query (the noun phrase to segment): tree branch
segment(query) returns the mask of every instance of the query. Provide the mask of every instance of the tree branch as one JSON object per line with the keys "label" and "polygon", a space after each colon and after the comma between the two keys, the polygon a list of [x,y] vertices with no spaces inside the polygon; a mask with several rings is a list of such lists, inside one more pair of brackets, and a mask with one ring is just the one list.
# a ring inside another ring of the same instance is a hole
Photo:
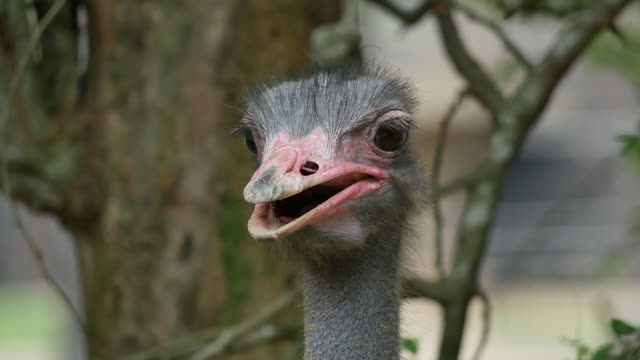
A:
{"label": "tree branch", "polygon": [[508,36],[498,24],[490,19],[480,14],[470,7],[460,2],[456,2],[455,7],[471,20],[476,22],[492,31],[497,38],[501,41],[503,45],[508,51],[527,71],[531,70],[533,66],[519,48]]}
{"label": "tree branch", "polygon": [[480,267],[488,242],[489,232],[494,220],[498,200],[506,171],[517,155],[530,128],[540,117],[557,85],[570,67],[583,52],[596,35],[611,24],[615,18],[632,0],[607,0],[596,3],[578,14],[563,29],[542,62],[531,71],[514,94],[494,116],[496,126],[491,137],[487,159],[485,165],[490,170],[483,180],[473,185],[468,192],[467,201],[461,217],[453,268],[446,282],[456,286],[457,290],[450,306],[445,307],[445,324],[440,354],[440,360],[457,358],[464,329],[467,308],[470,298],[477,293],[477,284]]}
{"label": "tree branch", "polygon": [[[523,133],[537,118],[547,103],[551,93],[568,69],[584,51],[598,33],[604,29],[608,28],[613,24],[616,17],[632,0],[610,0],[599,2],[577,14],[574,19],[563,27],[549,51],[545,55],[542,62],[534,72],[530,73],[516,92],[512,103],[516,104],[521,103],[525,105],[522,109],[514,109],[514,113],[521,113],[524,117],[519,132]],[[512,123],[513,119],[507,117],[502,119]]]}
{"label": "tree branch", "polygon": [[631,0],[610,0],[587,9],[564,29],[543,61],[523,82],[516,93],[508,102],[503,111],[498,114],[497,121],[499,127],[491,137],[487,166],[493,169],[487,177],[474,187],[463,215],[462,230],[459,236],[459,247],[455,258],[456,266],[464,278],[475,277],[486,241],[486,236],[493,219],[491,215],[495,209],[499,190],[505,171],[519,151],[529,128],[539,117],[546,105],[555,87],[571,65],[584,50],[589,42],[601,30],[607,27],[615,17]]}
{"label": "tree branch", "polygon": [[219,335],[214,341],[207,344],[201,349],[194,354],[191,358],[193,360],[202,360],[211,359],[221,355],[227,351],[237,342],[245,338],[248,334],[253,332],[285,310],[287,310],[297,297],[297,291],[289,291],[282,295],[273,303],[269,305],[256,316],[226,330]]}
{"label": "tree branch", "polygon": [[402,20],[405,25],[410,25],[418,21],[429,11],[434,10],[437,16],[441,36],[447,52],[455,66],[457,71],[465,78],[472,94],[478,99],[480,103],[492,113],[496,113],[502,105],[503,101],[503,97],[498,87],[466,49],[461,40],[457,27],[453,21],[450,12],[452,5],[450,0],[425,0],[419,8],[411,12],[407,12],[399,8],[388,0],[369,0]]}
{"label": "tree branch", "polygon": [[407,277],[402,280],[401,289],[401,297],[406,299],[417,298],[426,298],[431,299],[443,305],[449,303],[453,297],[454,288],[450,287],[446,281],[440,281],[434,282],[413,277],[411,278]]}
{"label": "tree branch", "polygon": [[294,338],[301,332],[302,326],[298,324],[282,326],[278,326],[268,323],[291,306],[299,295],[298,291],[292,290],[283,294],[272,303],[268,305],[255,316],[225,330],[214,328],[206,329],[194,332],[171,343],[147,349],[122,357],[126,360],[152,360],[160,357],[166,359],[184,359],[187,355],[192,354],[192,359],[212,359],[223,355],[246,350],[262,345],[275,342],[284,339]]}
{"label": "tree branch", "polygon": [[87,75],[87,89],[86,93],[81,100],[86,104],[90,106],[103,107],[110,101],[109,96],[110,90],[107,81],[112,60],[110,58],[114,52],[114,46],[115,40],[111,29],[114,25],[114,6],[112,1],[98,0],[87,0],[86,5],[89,18],[89,61]]}
{"label": "tree branch", "polygon": [[205,344],[213,340],[219,335],[221,330],[217,328],[209,328],[190,333],[183,337],[176,339],[170,343],[145,349],[128,355],[120,357],[125,360],[150,360],[160,358],[168,359],[183,358],[187,355],[200,348]]}
{"label": "tree branch", "polygon": [[450,195],[455,192],[469,187],[474,185],[478,183],[486,178],[490,172],[489,166],[487,164],[483,164],[474,170],[451,181],[447,184],[439,186],[439,193],[441,197],[444,197]]}
{"label": "tree branch", "polygon": [[505,17],[508,18],[518,14],[528,15],[526,16],[535,15],[545,15],[556,18],[561,18],[575,13],[583,9],[584,5],[578,3],[569,5],[564,7],[555,7],[538,0],[521,0],[520,2],[511,4],[507,7],[505,7]]}
{"label": "tree branch", "polygon": [[459,74],[465,79],[471,92],[478,100],[490,113],[495,114],[499,112],[503,105],[504,101],[503,95],[495,83],[486,72],[468,51],[463,43],[456,25],[451,16],[452,0],[434,0],[434,9],[437,19],[441,38],[447,53]]}
{"label": "tree branch", "polygon": [[[220,333],[219,329],[213,328],[199,331],[190,334],[184,338],[169,344],[155,347],[123,357],[124,360],[151,360],[159,358],[166,359],[183,359],[189,354],[202,348],[203,344],[215,340]],[[296,338],[303,330],[303,326],[298,324],[281,326],[272,324],[264,324],[249,332],[243,337],[232,343],[223,351],[218,354],[214,354],[212,358],[244,351],[247,351],[260,346],[274,343],[283,340]]]}
{"label": "tree branch", "polygon": [[336,23],[324,24],[314,28],[311,34],[311,52],[313,61],[320,64],[337,64],[345,62],[350,58],[354,58],[358,57],[360,53],[359,48],[361,37],[359,28],[358,5],[359,0],[342,0],[343,6],[342,16]]}
{"label": "tree branch", "polygon": [[[6,144],[2,159],[7,172],[7,177],[10,182],[11,197],[19,200],[35,210],[46,212],[55,212],[61,209],[62,200],[47,175],[43,173],[41,166],[37,166],[43,163],[32,157],[30,151],[25,147],[12,146],[12,144]],[[5,190],[5,183],[4,176],[0,176],[0,188]]]}
{"label": "tree branch", "polygon": [[[10,177],[14,183],[11,187],[11,197],[19,200],[33,210],[44,212],[55,212],[59,210],[61,204],[61,200],[58,194],[53,190],[51,186],[39,177],[13,173],[12,171]],[[0,186],[5,192],[4,180],[0,179]]]}
{"label": "tree branch", "polygon": [[8,120],[14,99],[17,93],[35,50],[39,43],[44,31],[50,24],[65,4],[66,0],[58,0],[50,8],[37,26],[29,40],[24,54],[19,61],[18,66],[10,84],[4,105],[0,114],[0,134],[4,136],[8,124]]}
{"label": "tree branch", "polygon": [[480,360],[483,352],[488,342],[491,326],[491,315],[492,311],[490,299],[485,291],[479,291],[477,294],[481,301],[483,306],[482,319],[483,324],[481,337],[478,346],[475,351],[473,357],[474,360]]}
{"label": "tree branch", "polygon": [[283,326],[279,326],[268,324],[255,329],[244,338],[240,338],[236,344],[232,344],[226,353],[220,353],[220,355],[235,353],[242,351],[246,351],[259,346],[273,343],[282,340],[288,339],[292,340],[300,336],[304,330],[303,324],[299,324]]}
{"label": "tree branch", "polygon": [[398,18],[406,25],[412,25],[416,23],[422,19],[432,8],[432,0],[423,0],[422,4],[413,11],[406,11],[396,6],[392,1],[388,0],[368,0],[368,1],[377,5],[391,14]]}
{"label": "tree branch", "polygon": [[[7,202],[11,213],[18,229],[30,251],[41,275],[49,285],[60,297],[70,313],[82,331],[86,333],[86,326],[83,318],[80,313],[76,310],[71,300],[60,285],[53,276],[46,265],[43,253],[27,228],[12,198],[14,194],[12,185],[10,180],[8,167],[9,167],[7,155],[0,155],[1,165],[0,185],[3,191],[7,196]],[[51,6],[36,27],[29,39],[25,52],[20,59],[15,73],[11,80],[5,103],[0,114],[0,137],[6,137],[9,119],[14,99],[17,94],[35,50],[45,30],[64,6],[66,1],[64,0],[58,0]],[[3,150],[0,154],[6,154]]]}
{"label": "tree branch", "polygon": [[458,359],[460,350],[462,345],[462,335],[463,335],[466,322],[467,311],[469,303],[469,299],[466,295],[462,296],[458,295],[448,304],[444,308],[444,327],[441,339],[440,347],[439,360]]}
{"label": "tree branch", "polygon": [[[456,97],[445,113],[440,123],[437,135],[433,166],[432,167],[432,180],[434,184],[438,184],[439,182],[443,156],[450,124],[455,114],[468,94],[468,89],[464,88]],[[440,278],[445,277],[445,272],[443,258],[444,254],[442,234],[443,230],[443,218],[440,203],[440,190],[436,186],[432,194],[433,200],[433,209],[435,233],[434,237],[435,241],[436,265]]]}
{"label": "tree branch", "polygon": [[73,318],[83,332],[86,334],[86,325],[82,316],[75,308],[72,301],[66,293],[59,282],[55,278],[46,265],[44,256],[42,251],[29,231],[20,214],[15,204],[7,196],[7,202],[16,225],[34,260],[37,266],[39,272],[45,281],[58,295],[62,300]]}

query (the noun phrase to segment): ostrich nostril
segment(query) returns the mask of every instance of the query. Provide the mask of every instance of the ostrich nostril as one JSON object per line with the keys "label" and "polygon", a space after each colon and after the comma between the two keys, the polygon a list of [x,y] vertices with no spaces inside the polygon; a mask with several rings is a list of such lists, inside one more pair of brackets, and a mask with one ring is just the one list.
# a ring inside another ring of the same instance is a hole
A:
{"label": "ostrich nostril", "polygon": [[316,163],[311,161],[306,161],[300,170],[300,173],[304,176],[312,175],[313,174],[317,172],[320,166]]}

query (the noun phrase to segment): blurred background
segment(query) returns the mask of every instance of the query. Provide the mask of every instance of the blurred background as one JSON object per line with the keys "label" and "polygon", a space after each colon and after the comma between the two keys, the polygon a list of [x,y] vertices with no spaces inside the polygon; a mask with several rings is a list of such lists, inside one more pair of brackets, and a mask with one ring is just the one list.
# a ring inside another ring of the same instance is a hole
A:
{"label": "blurred background", "polygon": [[[491,302],[489,339],[481,359],[577,359],[575,342],[596,346],[611,340],[608,319],[617,317],[640,324],[640,233],[634,229],[640,219],[640,170],[621,153],[620,134],[638,134],[640,123],[640,44],[637,29],[640,13],[637,5],[626,9],[617,22],[626,32],[626,45],[611,33],[599,36],[561,82],[507,174],[479,279]],[[67,104],[91,87],[91,77],[79,79],[83,83],[56,108],[58,115],[47,120],[62,123],[61,116],[72,116],[80,131],[59,136],[74,145],[86,130],[93,140],[99,131],[89,129],[93,121],[104,121],[112,131],[101,145],[119,147],[119,136],[127,138],[120,153],[99,149],[95,167],[125,163],[117,181],[103,180],[92,191],[123,192],[126,196],[112,200],[99,197],[105,209],[97,227],[108,234],[100,242],[113,243],[118,236],[134,236],[139,229],[122,225],[110,230],[110,222],[130,223],[135,215],[123,220],[118,212],[166,205],[171,217],[198,227],[212,218],[227,225],[212,230],[220,244],[214,249],[199,243],[175,245],[170,239],[185,226],[165,228],[167,249],[182,247],[182,252],[212,251],[220,268],[204,265],[208,260],[173,271],[162,286],[157,284],[148,293],[149,298],[162,297],[162,288],[187,286],[186,295],[203,290],[217,306],[202,312],[202,324],[188,315],[183,328],[205,328],[214,324],[230,325],[252,313],[293,279],[277,254],[259,248],[243,231],[248,208],[234,200],[252,167],[238,139],[225,138],[238,114],[235,100],[222,110],[178,110],[186,107],[197,108],[208,101],[204,96],[237,97],[236,89],[225,95],[196,82],[186,83],[175,104],[157,104],[153,92],[174,91],[164,88],[201,76],[215,84],[238,80],[243,84],[298,67],[290,64],[264,65],[266,60],[255,59],[265,74],[237,75],[211,73],[216,54],[189,43],[184,58],[175,60],[174,40],[160,41],[174,24],[167,10],[147,3],[141,23],[121,17],[128,10],[114,4],[114,23],[133,37],[146,26],[156,26],[151,40],[127,38],[125,47],[140,46],[141,56],[127,60],[131,49],[119,50],[117,43],[107,48],[115,65],[108,77],[131,77],[132,89],[147,87],[143,94],[128,93],[126,89],[106,89],[103,103],[85,105],[71,113]],[[0,199],[0,359],[50,360],[87,358],[82,333],[69,315],[66,305],[44,279],[4,196]],[[396,69],[416,86],[420,105],[413,146],[428,168],[432,165],[439,120],[465,85],[443,49],[435,20],[428,17],[408,26],[373,2],[356,2],[361,58]],[[155,245],[153,235],[144,244],[118,245],[118,256],[108,246],[86,249],[93,230],[78,228],[70,206],[62,206],[62,218],[45,206],[38,208],[20,195],[16,205],[25,227],[42,252],[45,265],[79,311],[86,311],[88,279],[86,263],[148,250]],[[474,169],[485,158],[491,133],[490,115],[474,101],[464,101],[452,122],[445,150],[440,183],[446,183]],[[467,2],[497,21],[533,64],[538,63],[561,31],[564,18],[521,15],[500,23],[500,14],[484,3]],[[524,78],[492,32],[465,17],[455,17],[471,54],[510,91]],[[437,359],[441,322],[439,305],[429,300],[413,299],[402,303],[402,335],[417,342],[417,355],[406,354],[407,358]],[[434,259],[434,223],[428,211],[418,221],[416,234],[404,259],[408,273],[428,279],[438,277]],[[73,63],[80,75],[97,66],[85,36],[101,41],[114,41],[121,33],[102,38],[87,34],[101,21],[86,25],[101,7],[80,1],[74,16],[79,30]],[[244,53],[253,49],[270,54],[283,48],[282,42],[267,49],[246,39],[245,29],[233,35],[210,24],[208,38],[227,37],[239,50],[221,50],[233,63],[225,71],[247,74]],[[457,193],[442,199],[445,265],[453,252],[455,235],[465,196]],[[217,133],[216,138],[194,140],[174,158],[155,150],[152,156],[135,155],[157,145],[148,136],[166,136],[165,131],[179,134],[168,146],[177,150],[196,128]],[[471,359],[483,331],[484,307],[477,299],[470,307],[461,359]],[[9,17],[20,9],[45,8],[25,11],[35,21],[52,2],[9,0],[0,11],[0,33],[12,24]],[[150,188],[171,183],[173,198],[160,205],[128,178],[150,171],[139,183],[151,183]],[[12,125],[7,128],[6,154],[21,145],[34,146],[26,131]],[[215,171],[187,165],[209,160],[197,147],[216,148],[221,143],[231,160],[214,157]],[[171,61],[148,63],[142,74],[125,75],[134,70],[114,67],[163,54],[174,57]],[[223,110],[225,120],[209,125],[181,128],[180,119],[210,115]],[[253,5],[252,16],[291,16],[293,10],[286,5]],[[150,170],[137,161],[168,161],[185,176],[163,178],[165,170]],[[316,18],[345,20],[344,8],[338,2],[316,11]],[[273,19],[266,30],[257,24],[254,32],[273,32],[284,38],[299,25],[279,29]],[[166,306],[190,306],[201,310],[203,300],[168,299]],[[3,82],[12,77],[8,46],[3,47]],[[168,80],[155,79],[172,61],[181,63],[179,72],[167,74]],[[16,110],[13,122],[37,124],[42,119],[26,120],[28,111]],[[215,209],[198,218],[201,203],[215,198]],[[91,311],[107,311],[112,306],[127,314],[126,305],[91,305]],[[117,283],[129,274],[115,272],[99,281]],[[292,63],[308,63],[311,50],[292,56]],[[59,157],[59,151],[47,148],[33,158]],[[194,267],[199,275],[186,285],[180,282]],[[134,118],[135,113],[142,118],[165,114],[168,119],[145,121]],[[209,17],[238,16],[213,8]],[[413,9],[420,2],[398,1],[400,8]],[[36,63],[47,59],[45,37]],[[124,322],[111,324],[127,331],[136,331],[136,321],[128,330]],[[98,294],[105,303],[114,302],[106,290]],[[233,161],[243,162],[230,176],[228,169]],[[77,253],[95,251],[94,255],[79,261]],[[135,271],[137,265],[124,263],[112,265]],[[141,122],[129,133],[124,121]],[[86,109],[94,107],[103,115],[97,119]],[[202,181],[200,171],[217,173]],[[197,198],[195,207],[184,203],[191,197]],[[156,231],[154,223],[139,231]],[[194,237],[211,230],[193,230]],[[61,78],[49,74],[53,85]],[[91,211],[78,204],[79,213]],[[19,100],[17,108],[31,106]],[[84,179],[77,189],[84,191]],[[119,105],[127,110],[109,109]],[[627,70],[636,67],[635,76]],[[241,304],[232,309],[229,302]]]}

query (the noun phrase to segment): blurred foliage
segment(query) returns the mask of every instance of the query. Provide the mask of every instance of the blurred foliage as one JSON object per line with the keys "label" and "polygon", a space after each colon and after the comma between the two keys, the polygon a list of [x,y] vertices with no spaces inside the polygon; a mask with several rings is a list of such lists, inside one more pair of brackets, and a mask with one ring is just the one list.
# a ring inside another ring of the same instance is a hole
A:
{"label": "blurred foliage", "polygon": [[[617,24],[608,31],[601,33],[590,46],[587,56],[591,64],[599,68],[612,70],[617,72],[633,86],[640,99],[640,28],[634,22],[633,26]],[[576,360],[640,360],[640,327],[636,327],[620,319],[612,319],[608,325],[613,336],[610,342],[594,347],[575,339],[564,339],[568,344],[576,349]],[[540,15],[560,18],[566,16],[579,9],[590,4],[593,0],[478,0],[474,3],[481,3],[494,13],[506,19],[514,15],[519,15],[525,17]],[[640,175],[640,120],[638,120],[638,128],[636,134],[622,134],[617,139],[621,145],[621,155],[628,160]],[[504,84],[512,80],[518,73],[519,67],[512,57],[504,57],[494,65],[494,73],[500,82]],[[640,235],[640,210],[638,210],[632,232]]]}
{"label": "blurred foliage", "polygon": [[37,285],[17,287],[5,286],[0,292],[0,340],[0,347],[14,343],[33,343],[42,344],[49,343],[53,344],[59,341],[58,336],[63,336],[64,312],[56,297],[51,294],[46,287]]}
{"label": "blurred foliage", "polygon": [[618,139],[622,146],[621,151],[622,155],[629,160],[636,169],[640,172],[640,134],[637,135],[633,134],[625,134],[619,136]]}
{"label": "blurred foliage", "polygon": [[[632,85],[640,100],[640,28],[635,20],[624,23],[623,19],[608,31],[603,32],[592,42],[588,51],[587,57],[591,64],[598,68],[612,70],[617,72]],[[592,0],[477,0],[468,2],[483,5],[499,17],[506,19],[514,15],[529,17],[540,15],[561,18],[592,3]],[[640,174],[640,121],[639,119],[637,134],[622,134],[617,139],[621,144],[621,153]],[[509,84],[519,73],[520,69],[517,62],[511,57],[504,56],[494,65],[493,72],[501,84]],[[640,209],[638,209],[632,227],[632,231],[640,236]],[[638,17],[638,6],[636,6],[635,13],[631,17]]]}
{"label": "blurred foliage", "polygon": [[610,322],[609,327],[613,337],[612,341],[594,348],[575,339],[571,339],[565,340],[568,344],[576,349],[576,360],[640,360],[640,328],[634,326],[622,320],[613,318]]}
{"label": "blurred foliage", "polygon": [[618,36],[611,31],[603,33],[597,37],[590,49],[589,56],[592,63],[599,67],[606,68],[610,68],[618,72],[632,84],[640,97],[640,28],[630,27],[621,27],[619,31],[622,37]]}
{"label": "blurred foliage", "polygon": [[[621,150],[622,156],[626,158],[637,171],[637,172],[640,177],[640,119],[638,122],[638,130],[637,134],[626,134],[618,136],[618,140],[621,144]],[[635,213],[634,220],[631,226],[631,231],[640,237],[640,208],[636,208]]]}
{"label": "blurred foliage", "polygon": [[[637,27],[636,22],[626,26],[618,24],[612,30],[601,33],[591,45],[588,56],[592,63],[599,67],[612,69],[619,72],[623,76],[634,86],[640,97],[640,28]],[[468,2],[481,4],[494,13],[504,18],[508,18],[516,14],[526,17],[541,16],[550,16],[560,18],[568,15],[592,3],[592,0],[477,0]],[[516,64],[512,61],[499,63],[499,73],[501,78],[509,79],[513,75]]]}

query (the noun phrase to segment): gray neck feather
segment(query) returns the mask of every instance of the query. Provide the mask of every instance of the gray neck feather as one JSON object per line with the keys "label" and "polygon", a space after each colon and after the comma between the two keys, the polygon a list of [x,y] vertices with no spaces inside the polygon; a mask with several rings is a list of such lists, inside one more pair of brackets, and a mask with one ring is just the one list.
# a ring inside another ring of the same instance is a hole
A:
{"label": "gray neck feather", "polygon": [[321,264],[309,259],[304,261],[305,333],[305,360],[360,360],[364,359],[379,360],[397,360],[399,351],[398,266],[399,239],[400,233],[383,239],[367,238],[367,246]]}

